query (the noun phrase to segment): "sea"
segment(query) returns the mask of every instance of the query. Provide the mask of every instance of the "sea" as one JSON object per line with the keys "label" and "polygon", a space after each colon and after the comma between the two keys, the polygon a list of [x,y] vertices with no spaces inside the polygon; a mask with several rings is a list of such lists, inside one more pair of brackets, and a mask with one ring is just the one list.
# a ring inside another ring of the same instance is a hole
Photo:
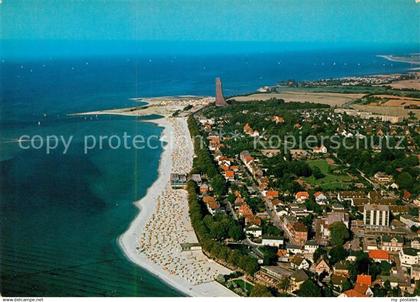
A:
{"label": "sea", "polygon": [[[302,80],[400,72],[408,71],[413,65],[388,61],[375,55],[389,54],[391,50],[353,50],[349,49],[294,51],[289,49],[284,51],[205,54],[167,54],[117,55],[61,56],[1,58],[0,67],[0,292],[2,296],[182,296],[183,294],[165,283],[151,273],[131,263],[120,250],[117,239],[127,228],[139,211],[132,203],[141,198],[157,177],[157,171],[162,148],[114,148],[108,144],[85,152],[84,145],[86,136],[141,135],[158,139],[162,132],[161,128],[144,118],[108,116],[72,116],[71,113],[132,106],[138,104],[130,98],[177,95],[215,95],[215,77],[222,77],[225,96],[252,92],[264,85],[271,85],[283,80],[293,79]],[[67,139],[74,137],[66,153],[63,144],[47,152],[45,138],[54,135]],[[34,147],[20,146],[18,140],[26,134],[24,142],[28,143],[33,137]]]}

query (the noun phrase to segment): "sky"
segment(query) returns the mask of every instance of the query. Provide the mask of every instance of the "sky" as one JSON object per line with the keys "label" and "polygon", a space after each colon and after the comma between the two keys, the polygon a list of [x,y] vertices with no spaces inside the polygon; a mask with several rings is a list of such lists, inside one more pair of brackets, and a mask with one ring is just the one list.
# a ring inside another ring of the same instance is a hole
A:
{"label": "sky", "polygon": [[383,43],[420,45],[420,5],[414,0],[147,0],[0,0],[0,40],[3,40],[3,50],[7,51],[6,40],[23,41],[27,40],[38,41],[101,41],[152,41],[156,42],[169,41],[184,42],[182,41],[209,42],[215,41],[234,42],[240,41],[272,43],[317,43],[332,44]]}

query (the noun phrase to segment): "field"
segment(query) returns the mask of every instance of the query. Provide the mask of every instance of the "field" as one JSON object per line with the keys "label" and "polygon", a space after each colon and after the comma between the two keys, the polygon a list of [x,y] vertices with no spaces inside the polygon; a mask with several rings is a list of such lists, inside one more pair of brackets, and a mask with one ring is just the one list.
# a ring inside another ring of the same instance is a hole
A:
{"label": "field", "polygon": [[376,98],[381,98],[383,101],[379,104],[378,105],[382,106],[401,107],[409,105],[420,105],[420,99],[416,98],[406,97],[402,96],[384,95],[375,95]]}
{"label": "field", "polygon": [[310,102],[315,103],[326,104],[332,106],[341,106],[347,103],[358,99],[364,96],[364,94],[354,93],[340,93],[318,92],[314,92],[302,91],[296,90],[298,91],[286,91],[278,93],[258,93],[242,96],[236,96],[231,98],[237,101],[242,102],[259,100],[264,101],[273,98],[283,99],[287,102]]}
{"label": "field", "polygon": [[420,90],[420,81],[418,80],[403,80],[399,81],[396,81],[391,83],[390,85],[392,88],[399,89],[413,89]]}
{"label": "field", "polygon": [[405,109],[402,107],[389,106],[367,105],[357,105],[355,104],[351,106],[355,109],[362,111],[385,115],[396,116],[404,117],[405,118],[409,116],[409,112],[411,111],[415,114],[417,118],[420,118],[420,110],[418,109]]}
{"label": "field", "polygon": [[311,168],[314,167],[318,167],[325,176],[324,178],[318,179],[312,176],[305,178],[305,182],[309,184],[314,187],[318,186],[325,190],[343,190],[348,189],[352,180],[352,177],[346,174],[334,174],[332,171],[337,167],[334,165],[330,166],[326,160],[322,159],[320,160],[308,160],[307,162]]}

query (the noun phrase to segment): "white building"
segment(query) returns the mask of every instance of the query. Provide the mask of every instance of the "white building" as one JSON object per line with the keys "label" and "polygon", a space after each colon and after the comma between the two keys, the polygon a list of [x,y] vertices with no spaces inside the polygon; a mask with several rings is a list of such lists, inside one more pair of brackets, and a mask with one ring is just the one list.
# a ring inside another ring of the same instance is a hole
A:
{"label": "white building", "polygon": [[304,248],[305,253],[307,253],[311,254],[315,253],[315,252],[319,246],[314,240],[310,240],[306,242]]}
{"label": "white building", "polygon": [[262,228],[259,226],[255,225],[251,225],[245,228],[245,232],[247,235],[251,235],[255,238],[258,238],[262,236]]}
{"label": "white building", "polygon": [[411,248],[403,248],[399,253],[399,258],[402,266],[410,268],[414,265],[419,264],[420,262],[420,250],[415,249]]}
{"label": "white building", "polygon": [[412,248],[416,249],[420,249],[420,241],[419,239],[416,239],[412,240],[410,244]]}
{"label": "white building", "polygon": [[376,226],[389,226],[389,221],[390,213],[389,206],[385,205],[369,204],[364,205],[363,222],[365,225]]}
{"label": "white building", "polygon": [[320,205],[325,205],[327,201],[327,198],[325,194],[321,192],[315,192],[314,195],[316,203],[318,203]]}
{"label": "white building", "polygon": [[268,236],[262,236],[262,245],[267,246],[277,247],[278,248],[284,244],[284,239],[280,237]]}

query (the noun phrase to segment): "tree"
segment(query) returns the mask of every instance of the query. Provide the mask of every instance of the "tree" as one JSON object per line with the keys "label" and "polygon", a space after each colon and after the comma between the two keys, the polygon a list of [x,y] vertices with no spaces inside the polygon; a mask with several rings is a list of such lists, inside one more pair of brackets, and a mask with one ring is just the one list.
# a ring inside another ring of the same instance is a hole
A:
{"label": "tree", "polygon": [[241,227],[237,224],[232,224],[229,228],[228,233],[229,237],[237,241],[243,239],[244,235],[244,233]]}
{"label": "tree", "polygon": [[298,296],[305,297],[320,297],[321,295],[321,290],[310,278],[303,283],[298,291]]}
{"label": "tree", "polygon": [[263,261],[264,265],[271,265],[276,264],[277,260],[277,248],[269,246],[263,246],[265,247],[261,247],[260,250],[263,254]]}
{"label": "tree", "polygon": [[242,269],[247,273],[251,275],[258,271],[259,267],[257,259],[251,256],[241,256],[239,260],[239,262],[238,266]]}
{"label": "tree", "polygon": [[250,296],[253,297],[272,297],[272,293],[271,292],[268,288],[264,286],[259,284],[255,284],[255,285],[252,289],[250,293]]}
{"label": "tree", "polygon": [[329,257],[331,264],[334,264],[340,261],[345,259],[348,255],[347,251],[341,246],[334,246],[329,252]]}
{"label": "tree", "polygon": [[330,234],[331,232],[330,238],[331,244],[334,245],[338,246],[342,245],[350,238],[350,234],[348,230],[343,222],[334,222],[330,227]]}
{"label": "tree", "polygon": [[342,287],[342,291],[345,291],[351,289],[353,286],[352,285],[348,279],[347,279],[343,282]]}
{"label": "tree", "polygon": [[211,179],[211,185],[214,191],[215,195],[220,197],[221,196],[224,194],[225,188],[225,181],[223,177],[219,174],[216,175],[216,176]]}
{"label": "tree", "polygon": [[381,275],[390,275],[390,271],[392,267],[392,266],[389,262],[383,261],[380,263]]}
{"label": "tree", "polygon": [[321,256],[325,255],[327,254],[327,250],[321,247],[320,247],[316,249],[313,255],[313,259],[315,263],[321,258]]}
{"label": "tree", "polygon": [[281,290],[284,291],[288,291],[288,290],[290,287],[291,283],[289,278],[284,278],[278,283],[277,287]]}
{"label": "tree", "polygon": [[316,166],[312,168],[312,173],[315,178],[318,179],[324,178],[325,176],[322,172],[320,168]]}
{"label": "tree", "polygon": [[399,185],[400,189],[411,189],[413,182],[414,181],[412,176],[407,172],[402,172],[396,179],[396,183]]}

